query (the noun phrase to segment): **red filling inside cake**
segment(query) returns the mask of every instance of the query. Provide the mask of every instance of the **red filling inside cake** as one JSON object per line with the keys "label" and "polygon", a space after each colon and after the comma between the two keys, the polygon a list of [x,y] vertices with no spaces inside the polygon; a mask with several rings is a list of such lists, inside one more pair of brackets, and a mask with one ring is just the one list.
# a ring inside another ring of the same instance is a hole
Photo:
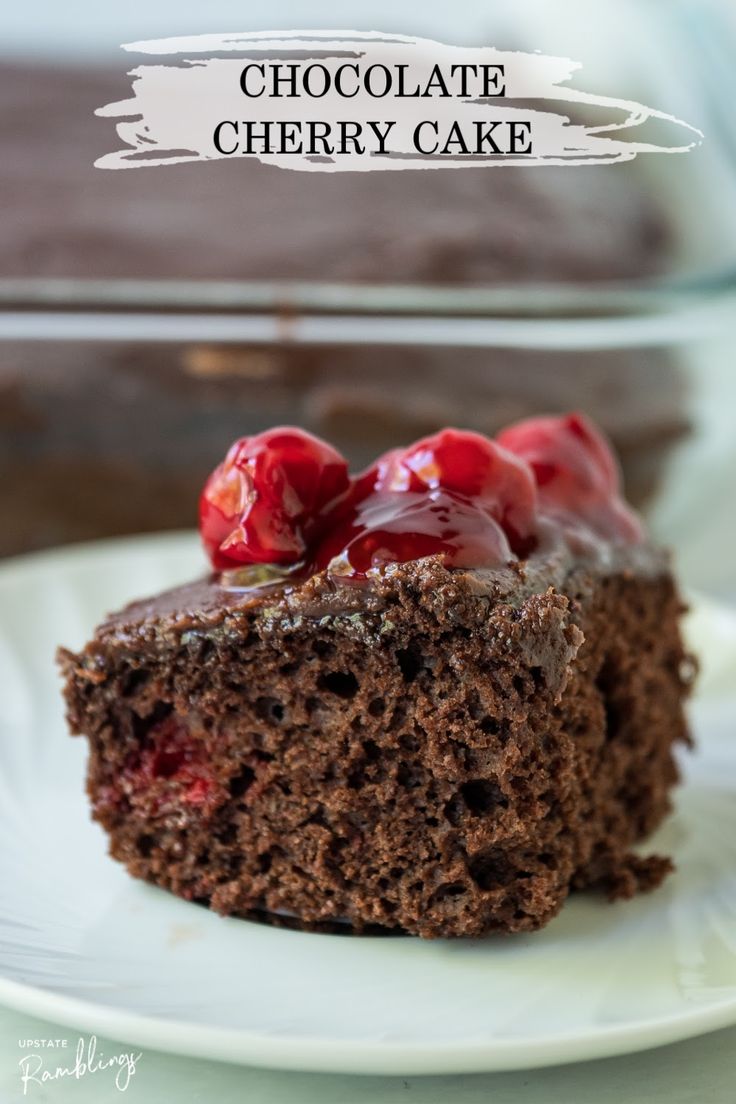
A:
{"label": "red filling inside cake", "polygon": [[181,803],[209,807],[221,803],[222,797],[211,769],[205,731],[198,730],[192,718],[182,719],[170,715],[161,721],[153,720],[145,726],[146,730],[133,751],[129,752],[114,782],[102,789],[97,798],[97,811],[102,812],[105,807],[112,810],[135,806],[143,807],[150,816],[164,815]]}

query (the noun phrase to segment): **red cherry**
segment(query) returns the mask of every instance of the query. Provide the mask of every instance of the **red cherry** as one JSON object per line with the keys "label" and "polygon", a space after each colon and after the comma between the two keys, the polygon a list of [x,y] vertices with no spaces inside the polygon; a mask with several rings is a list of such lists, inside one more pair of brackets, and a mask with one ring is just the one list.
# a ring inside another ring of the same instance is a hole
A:
{"label": "red cherry", "polygon": [[477,566],[506,563],[516,555],[526,555],[535,543],[536,489],[531,471],[525,463],[480,434],[448,428],[405,449],[391,450],[355,481],[350,492],[324,524],[326,535],[316,552],[316,569],[322,569],[335,559],[334,570],[360,573],[389,562],[401,562],[440,553],[446,564],[454,566]]}
{"label": "red cherry", "polygon": [[635,541],[641,539],[642,532],[639,520],[620,498],[620,474],[613,452],[604,437],[587,417],[579,412],[561,417],[544,417],[525,420],[502,431],[497,439],[501,446],[525,460],[533,470],[539,491],[540,506],[543,511],[557,516],[564,515],[587,522],[597,533],[608,538]]}
{"label": "red cherry", "polygon": [[513,553],[503,529],[479,504],[449,491],[435,489],[422,492],[402,491],[376,491],[367,497],[329,531],[316,553],[315,570],[329,567],[336,574],[364,575],[368,570],[394,562],[404,562],[440,554],[447,566],[465,567],[503,564],[513,559]]}
{"label": "red cherry", "polygon": [[[150,728],[146,746],[129,756],[122,773],[123,789],[129,798],[149,801],[155,813],[173,806],[179,801],[193,805],[211,806],[218,801],[218,790],[207,761],[202,741],[193,738],[173,717],[169,717]],[[160,779],[172,784],[163,791],[151,790]]]}
{"label": "red cherry", "polygon": [[210,778],[204,777],[196,777],[184,792],[181,799],[185,803],[195,805],[202,805],[206,804],[212,795],[214,790],[214,785]]}
{"label": "red cherry", "polygon": [[516,456],[504,450],[496,442],[477,433],[452,429],[445,429],[402,450],[394,450],[378,460],[375,469],[374,490],[416,491],[421,492],[440,489],[452,492],[476,503],[506,531],[512,545],[526,545],[532,535],[536,506],[536,487],[528,466]]}
{"label": "red cherry", "polygon": [[297,428],[283,427],[236,441],[225,458],[207,480],[200,499],[200,531],[204,546],[215,569],[222,570],[252,563],[294,564],[304,558],[319,514],[349,489],[349,478],[346,460],[332,446]]}

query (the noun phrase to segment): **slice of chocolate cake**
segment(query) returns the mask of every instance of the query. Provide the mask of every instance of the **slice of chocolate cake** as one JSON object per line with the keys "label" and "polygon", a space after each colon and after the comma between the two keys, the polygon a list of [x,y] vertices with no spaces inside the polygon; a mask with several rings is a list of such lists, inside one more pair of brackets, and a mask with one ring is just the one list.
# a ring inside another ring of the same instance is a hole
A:
{"label": "slice of chocolate cake", "polygon": [[616,467],[604,442],[584,418],[524,422],[493,440],[451,430],[383,457],[362,476],[350,479],[338,453],[298,430],[275,431],[238,442],[206,484],[201,505],[203,539],[217,574],[132,606],[106,620],[80,655],[61,651],[70,725],[90,740],[88,788],[95,817],[110,834],[112,853],[131,873],[229,915],[286,918],[306,927],[345,921],[357,931],[376,925],[434,938],[537,929],[555,916],[572,888],[601,887],[614,897],[653,887],[671,867],[668,858],[634,856],[629,849],[663,820],[677,774],[672,747],[688,738],[682,706],[693,672],[677,630],[681,604],[664,555],[645,541],[637,521],[618,496]]}

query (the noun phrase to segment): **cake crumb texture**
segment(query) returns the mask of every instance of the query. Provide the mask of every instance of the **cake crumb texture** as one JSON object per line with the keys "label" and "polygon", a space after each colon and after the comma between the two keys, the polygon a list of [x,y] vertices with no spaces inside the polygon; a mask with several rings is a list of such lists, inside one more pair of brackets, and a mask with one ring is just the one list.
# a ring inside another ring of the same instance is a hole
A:
{"label": "cake crumb texture", "polygon": [[479,572],[450,570],[432,559],[389,568],[364,598],[336,595],[313,579],[297,593],[228,598],[213,581],[196,584],[149,603],[138,603],[107,621],[79,655],[61,651],[70,726],[90,739],[88,786],[94,816],[109,834],[111,853],[134,875],[227,915],[266,918],[307,928],[392,929],[432,938],[536,930],[555,917],[572,889],[599,888],[615,899],[656,887],[671,868],[668,857],[638,857],[630,850],[666,816],[677,771],[672,749],[689,740],[683,710],[693,670],[679,636],[680,599],[668,569],[650,572],[575,564],[548,585],[526,580],[521,566],[510,581],[492,585]]}

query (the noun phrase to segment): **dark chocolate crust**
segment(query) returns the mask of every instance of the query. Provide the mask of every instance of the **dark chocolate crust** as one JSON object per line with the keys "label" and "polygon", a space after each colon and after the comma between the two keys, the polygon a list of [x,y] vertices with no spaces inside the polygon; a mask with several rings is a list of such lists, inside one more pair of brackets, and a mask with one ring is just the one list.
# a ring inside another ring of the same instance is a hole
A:
{"label": "dark chocolate crust", "polygon": [[[433,937],[534,930],[551,920],[573,888],[601,887],[614,897],[656,886],[670,867],[669,859],[634,857],[629,848],[658,825],[669,809],[669,792],[678,777],[672,747],[688,738],[682,706],[694,670],[677,631],[682,605],[666,564],[655,552],[640,547],[607,565],[551,560],[493,571],[446,570],[435,558],[390,567],[366,588],[317,577],[291,590],[228,592],[209,579],[135,605],[108,619],[80,655],[60,652],[71,729],[90,738],[88,789],[96,818],[110,834],[111,852],[133,874],[229,915],[288,915],[304,928],[346,921],[355,931],[378,926]],[[173,732],[206,778],[207,798],[195,804],[184,797],[192,776],[156,770],[140,777],[162,731]]]}

